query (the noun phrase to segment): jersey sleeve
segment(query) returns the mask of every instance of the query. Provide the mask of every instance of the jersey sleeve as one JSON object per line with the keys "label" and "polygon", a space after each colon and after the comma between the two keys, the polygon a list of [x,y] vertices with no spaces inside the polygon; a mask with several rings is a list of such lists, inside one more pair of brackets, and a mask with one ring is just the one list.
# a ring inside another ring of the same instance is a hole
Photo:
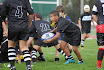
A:
{"label": "jersey sleeve", "polygon": [[29,15],[34,14],[34,12],[29,1],[30,0],[27,0],[27,13],[28,11]]}
{"label": "jersey sleeve", "polygon": [[92,9],[92,13],[93,15],[97,15],[98,13],[97,2],[96,2]]}

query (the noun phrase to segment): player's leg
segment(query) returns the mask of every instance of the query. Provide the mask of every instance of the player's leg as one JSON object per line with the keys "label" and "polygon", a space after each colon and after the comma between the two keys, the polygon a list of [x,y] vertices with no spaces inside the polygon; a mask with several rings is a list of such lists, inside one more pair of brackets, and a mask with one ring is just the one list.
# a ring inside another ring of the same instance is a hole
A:
{"label": "player's leg", "polygon": [[15,48],[17,56],[18,63],[21,64],[20,52],[19,46],[19,42],[16,42],[16,47]]}
{"label": "player's leg", "polygon": [[66,48],[67,42],[63,41],[62,40],[60,46],[62,50],[63,50],[66,55],[67,60],[68,59],[65,63],[66,64],[71,63],[75,63],[75,61],[73,57],[70,53],[68,49]]}
{"label": "player's leg", "polygon": [[83,33],[82,35],[81,46],[82,50],[83,49],[86,37],[87,37],[86,33]]}
{"label": "player's leg", "polygon": [[73,46],[73,50],[76,55],[78,59],[78,63],[81,64],[83,64],[83,59],[82,61],[81,55],[78,49],[78,46]]}
{"label": "player's leg", "polygon": [[39,51],[40,46],[36,45],[34,45],[33,48],[32,55],[31,53],[32,57],[32,62],[36,62],[37,54],[38,49]]}
{"label": "player's leg", "polygon": [[102,68],[102,64],[104,53],[104,33],[97,33],[97,41],[99,48],[97,56],[97,68]]}
{"label": "player's leg", "polygon": [[[67,46],[66,46],[70,53],[71,55],[72,51],[72,46],[68,43],[67,42]],[[65,60],[68,60],[68,58],[65,58]]]}
{"label": "player's leg", "polygon": [[11,68],[10,66],[10,70],[16,70],[15,65],[15,60],[16,54],[15,50],[16,42],[9,40],[8,41],[8,58],[10,62]]}
{"label": "player's leg", "polygon": [[67,42],[67,47],[70,52],[71,54],[72,52],[72,46],[68,43]]}
{"label": "player's leg", "polygon": [[39,61],[46,61],[45,57],[41,48],[40,47],[38,51],[40,55],[38,58]]}
{"label": "player's leg", "polygon": [[27,68],[27,70],[32,70],[31,63],[31,59],[30,54],[27,43],[27,40],[19,40],[19,44],[21,51],[23,54],[24,60],[26,64]]}
{"label": "player's leg", "polygon": [[[55,60],[56,62],[59,61],[59,53],[57,49],[56,50],[56,55]],[[60,46],[61,40],[58,40],[59,45],[57,46]]]}
{"label": "player's leg", "polygon": [[89,38],[90,34],[91,33],[87,33],[86,36],[86,38]]}
{"label": "player's leg", "polygon": [[31,47],[29,46],[33,43],[31,42],[35,39],[33,37],[29,37],[28,41],[27,42],[28,47]]}

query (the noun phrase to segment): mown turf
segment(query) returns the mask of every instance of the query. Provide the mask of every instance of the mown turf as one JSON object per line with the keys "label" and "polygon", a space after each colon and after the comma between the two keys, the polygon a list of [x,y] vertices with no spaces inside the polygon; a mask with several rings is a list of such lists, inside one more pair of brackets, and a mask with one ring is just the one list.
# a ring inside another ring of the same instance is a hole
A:
{"label": "mown turf", "polygon": [[[79,50],[81,53],[82,57],[84,61],[84,64],[79,65],[78,62],[78,60],[75,54],[74,55],[74,51],[72,54],[75,59],[76,62],[71,64],[67,64],[67,65],[64,64],[65,60],[64,55],[63,57],[60,53],[60,61],[58,62],[54,62],[55,54],[55,48],[54,47],[48,48],[46,48],[42,47],[42,49],[44,53],[45,57],[47,61],[48,62],[40,62],[32,64],[33,66],[33,70],[96,70],[97,60],[97,54],[98,48],[97,44],[96,39],[92,39],[94,40],[86,40],[85,43],[85,47],[82,51],[79,46]],[[19,65],[17,62],[16,65],[17,70],[26,70],[26,68],[25,63],[21,62],[23,63]],[[2,68],[0,70],[9,70],[9,68],[5,67],[8,63],[1,64],[2,66]],[[101,70],[104,70],[104,60],[102,65],[103,67],[103,69]]]}

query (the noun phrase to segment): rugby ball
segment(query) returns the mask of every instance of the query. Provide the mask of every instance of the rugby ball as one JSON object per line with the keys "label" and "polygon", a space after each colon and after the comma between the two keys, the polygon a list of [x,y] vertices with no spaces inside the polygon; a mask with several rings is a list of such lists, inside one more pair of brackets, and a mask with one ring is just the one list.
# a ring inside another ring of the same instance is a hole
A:
{"label": "rugby ball", "polygon": [[53,33],[49,32],[44,34],[41,36],[41,39],[42,41],[51,39],[56,35]]}

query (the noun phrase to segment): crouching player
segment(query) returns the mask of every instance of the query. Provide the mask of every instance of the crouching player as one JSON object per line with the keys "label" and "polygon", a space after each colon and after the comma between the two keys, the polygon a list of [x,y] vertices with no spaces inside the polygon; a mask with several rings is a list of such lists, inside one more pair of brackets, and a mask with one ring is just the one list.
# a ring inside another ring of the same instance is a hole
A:
{"label": "crouching player", "polygon": [[58,22],[57,28],[53,30],[54,31],[52,32],[57,31],[56,35],[51,39],[50,40],[46,40],[43,42],[48,43],[49,43],[53,41],[54,41],[60,37],[60,33],[63,32],[65,34],[60,46],[61,46],[61,49],[65,52],[68,57],[69,55],[69,58],[67,62],[64,64],[73,63],[76,61],[74,59],[66,47],[66,44],[69,43],[73,46],[73,49],[75,53],[78,58],[78,62],[79,64],[83,64],[83,59],[82,61],[81,55],[78,49],[78,47],[80,44],[81,38],[81,34],[80,30],[78,26],[72,23],[70,23],[72,22],[66,19],[61,17],[62,18],[59,18],[59,14],[58,11],[54,10],[51,12],[50,13],[50,18],[52,22]]}
{"label": "crouching player", "polygon": [[[51,31],[53,28],[52,28],[50,23],[46,21],[42,20],[42,17],[40,13],[36,13],[35,18],[35,20],[37,21],[33,22],[32,29],[30,30],[33,30],[29,32],[33,33],[31,32],[36,32],[37,30],[37,36],[38,38],[36,43],[33,48],[34,48],[33,53],[31,53],[35,55],[32,57],[36,58],[36,55],[37,49],[38,51],[41,46],[49,46],[47,47],[55,46],[56,49],[66,57],[69,57],[66,55],[65,54],[63,51],[64,50],[60,50],[62,49],[58,46],[58,41],[56,40],[48,44],[43,42],[41,39],[41,36],[46,33]],[[68,51],[68,53],[69,53],[69,52]]]}

